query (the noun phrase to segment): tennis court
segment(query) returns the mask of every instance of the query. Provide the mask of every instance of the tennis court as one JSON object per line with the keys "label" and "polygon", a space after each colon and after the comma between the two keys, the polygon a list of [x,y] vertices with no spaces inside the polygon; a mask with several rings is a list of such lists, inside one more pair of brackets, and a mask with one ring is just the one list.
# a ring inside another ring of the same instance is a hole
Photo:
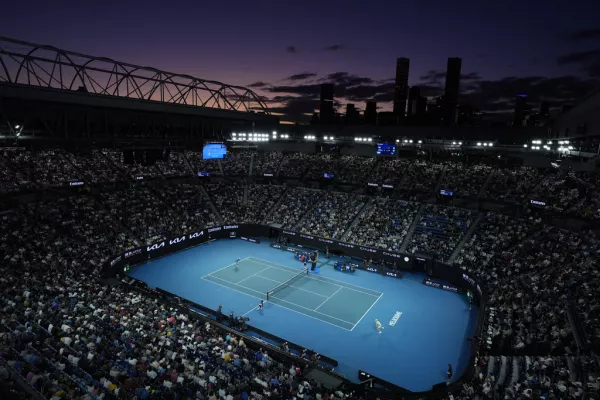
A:
{"label": "tennis court", "polygon": [[352,331],[360,322],[381,297],[383,293],[314,274],[309,271],[292,268],[254,257],[248,257],[240,260],[238,268],[233,263],[201,278],[216,284],[264,300],[268,299],[268,303],[299,313],[346,330]]}

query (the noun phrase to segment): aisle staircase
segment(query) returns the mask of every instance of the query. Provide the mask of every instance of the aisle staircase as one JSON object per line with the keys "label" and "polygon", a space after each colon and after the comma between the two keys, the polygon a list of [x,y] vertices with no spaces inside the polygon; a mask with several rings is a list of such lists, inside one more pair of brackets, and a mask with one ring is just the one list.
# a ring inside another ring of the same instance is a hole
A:
{"label": "aisle staircase", "polygon": [[344,233],[340,239],[343,242],[347,241],[347,239],[351,232],[354,227],[362,217],[364,213],[368,211],[370,207],[374,200],[374,197],[370,196],[368,200],[357,214],[350,224],[349,224]]}
{"label": "aisle staircase", "polygon": [[461,250],[464,246],[466,242],[470,239],[478,224],[482,219],[484,214],[481,212],[479,212],[475,219],[471,224],[454,250],[447,262],[448,264],[452,265],[457,256],[459,255]]}
{"label": "aisle staircase", "polygon": [[484,197],[488,186],[491,181],[496,174],[496,170],[492,169],[488,175],[485,181],[481,187],[478,193],[477,198],[479,199]]}
{"label": "aisle staircase", "polygon": [[418,211],[415,216],[412,222],[404,239],[400,248],[400,252],[405,253],[411,238],[419,222],[420,221],[425,208],[425,204],[421,204]]}
{"label": "aisle staircase", "polygon": [[254,158],[256,154],[254,151],[253,153],[251,153],[250,161],[249,165],[248,176],[253,176],[252,172],[253,168]]}
{"label": "aisle staircase", "polygon": [[192,165],[187,157],[186,156],[184,151],[183,156],[184,159],[186,164],[191,172],[193,176],[197,177],[197,172],[199,171],[195,171],[195,169]]}
{"label": "aisle staircase", "polygon": [[447,169],[447,165],[444,165],[440,174],[440,177],[439,177],[434,190],[434,194],[438,194],[444,178],[445,178]]}
{"label": "aisle staircase", "polygon": [[278,200],[268,212],[266,213],[262,223],[265,224],[272,222],[277,222],[275,221],[269,221],[269,220],[274,212],[274,211],[278,209],[278,208],[286,197],[286,194],[288,189],[289,188],[284,186],[284,190],[281,194]]}
{"label": "aisle staircase", "polygon": [[294,230],[298,231],[299,229],[303,224],[309,215],[311,215],[314,210],[320,203],[323,199],[323,198],[327,198],[327,197],[329,193],[330,192],[324,191],[324,197],[314,202],[314,203],[306,212],[298,222],[295,226],[294,224],[293,230]]}
{"label": "aisle staircase", "polygon": [[225,176],[224,171],[222,163],[223,162],[219,159],[217,160],[219,169],[221,176]]}
{"label": "aisle staircase", "polygon": [[222,218],[216,207],[213,202],[210,196],[203,185],[199,185],[201,193],[206,197],[209,207],[216,217],[218,221],[222,221]]}

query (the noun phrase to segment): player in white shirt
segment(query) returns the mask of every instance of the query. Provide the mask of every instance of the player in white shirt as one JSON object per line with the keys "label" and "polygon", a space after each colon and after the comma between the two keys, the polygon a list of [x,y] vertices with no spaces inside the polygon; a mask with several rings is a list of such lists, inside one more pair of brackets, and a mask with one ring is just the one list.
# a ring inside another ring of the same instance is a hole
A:
{"label": "player in white shirt", "polygon": [[376,329],[379,334],[381,334],[384,327],[382,325],[378,319],[375,319],[375,323]]}

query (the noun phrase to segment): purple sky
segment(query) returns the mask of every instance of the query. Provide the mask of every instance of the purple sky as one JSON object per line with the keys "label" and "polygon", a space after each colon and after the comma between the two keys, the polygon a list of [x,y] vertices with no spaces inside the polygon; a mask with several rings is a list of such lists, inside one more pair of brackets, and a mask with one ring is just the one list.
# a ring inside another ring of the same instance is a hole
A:
{"label": "purple sky", "polygon": [[[444,71],[447,57],[463,57],[463,74],[474,74],[461,86],[466,100],[483,109],[497,112],[507,109],[517,93],[528,93],[533,101],[549,99],[557,103],[582,96],[600,77],[600,2],[586,0],[520,1],[382,1],[330,0],[293,2],[289,1],[155,2],[102,1],[94,2],[65,0],[60,2],[13,2],[4,8],[0,35],[115,59],[239,85],[261,82],[267,85],[254,85],[256,91],[268,99],[279,96],[268,105],[293,120],[299,120],[316,105],[313,84],[328,80],[334,80],[347,97],[340,102],[353,101],[361,108],[364,101],[377,96],[384,110],[387,90],[384,80],[394,77],[395,59],[403,56],[411,58],[410,85],[425,85],[428,95],[437,95],[444,78],[420,79],[432,71]],[[311,79],[291,81],[286,77],[307,72],[315,75]],[[342,81],[339,74],[328,79],[328,74],[348,72]]]}

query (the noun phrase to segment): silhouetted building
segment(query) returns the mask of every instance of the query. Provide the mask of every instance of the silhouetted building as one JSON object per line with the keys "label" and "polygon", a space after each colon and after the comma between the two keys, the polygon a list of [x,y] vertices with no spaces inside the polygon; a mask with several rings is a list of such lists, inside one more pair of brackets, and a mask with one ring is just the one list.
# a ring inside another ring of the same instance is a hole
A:
{"label": "silhouetted building", "polygon": [[333,122],[334,118],[334,84],[321,84],[320,109],[320,113],[319,118],[321,124],[328,124]]}
{"label": "silhouetted building", "polygon": [[410,60],[407,58],[398,58],[396,66],[395,87],[394,96],[393,113],[401,120],[405,115],[407,95],[408,93],[408,81],[410,64]]}
{"label": "silhouetted building", "polygon": [[371,125],[376,125],[377,123],[377,103],[373,101],[368,101],[367,103],[366,101],[366,106],[364,116],[365,123]]}
{"label": "silhouetted building", "polygon": [[359,114],[354,104],[350,103],[349,102],[346,106],[345,123],[348,124],[353,124],[357,123],[359,118]]}
{"label": "silhouetted building", "polygon": [[551,105],[547,102],[542,102],[540,105],[540,113],[539,111],[540,116],[542,119],[546,119],[549,118],[550,110],[549,112],[550,106]]}
{"label": "silhouetted building", "polygon": [[523,127],[526,115],[527,105],[527,94],[521,94],[516,96],[515,103],[514,117],[513,122],[513,126],[518,127]]}
{"label": "silhouetted building", "polygon": [[417,108],[420,96],[420,89],[418,86],[414,86],[410,88],[408,98],[407,116],[413,116],[417,114]]}
{"label": "silhouetted building", "polygon": [[447,125],[454,125],[457,120],[457,111],[458,99],[460,88],[460,79],[462,62],[461,58],[448,58],[447,64],[446,75],[444,99],[445,102],[444,107],[444,123]]}

